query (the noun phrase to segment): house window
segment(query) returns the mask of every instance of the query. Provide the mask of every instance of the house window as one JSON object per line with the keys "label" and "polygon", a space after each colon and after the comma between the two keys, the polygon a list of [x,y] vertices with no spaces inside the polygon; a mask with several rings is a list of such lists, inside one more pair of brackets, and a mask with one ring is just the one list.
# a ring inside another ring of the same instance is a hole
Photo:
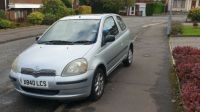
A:
{"label": "house window", "polygon": [[173,4],[173,8],[185,8],[185,4],[186,0],[174,0]]}

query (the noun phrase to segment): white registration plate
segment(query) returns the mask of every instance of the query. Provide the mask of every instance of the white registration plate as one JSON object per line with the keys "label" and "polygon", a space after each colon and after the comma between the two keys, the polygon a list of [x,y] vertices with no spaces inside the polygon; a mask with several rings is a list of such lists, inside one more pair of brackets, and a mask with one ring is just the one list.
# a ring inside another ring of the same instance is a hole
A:
{"label": "white registration plate", "polygon": [[22,79],[22,82],[21,82],[23,86],[30,87],[43,88],[48,88],[48,82],[47,81],[37,80],[32,80]]}

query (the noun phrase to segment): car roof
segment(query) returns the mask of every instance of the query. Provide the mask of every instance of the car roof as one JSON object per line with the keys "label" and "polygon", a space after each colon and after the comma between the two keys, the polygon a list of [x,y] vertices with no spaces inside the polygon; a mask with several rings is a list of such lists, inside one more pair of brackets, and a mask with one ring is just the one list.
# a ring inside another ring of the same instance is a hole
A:
{"label": "car roof", "polygon": [[106,16],[110,16],[108,15],[113,16],[117,14],[84,14],[86,15],[81,15],[67,16],[62,18],[59,20],[63,20],[76,19],[101,19]]}

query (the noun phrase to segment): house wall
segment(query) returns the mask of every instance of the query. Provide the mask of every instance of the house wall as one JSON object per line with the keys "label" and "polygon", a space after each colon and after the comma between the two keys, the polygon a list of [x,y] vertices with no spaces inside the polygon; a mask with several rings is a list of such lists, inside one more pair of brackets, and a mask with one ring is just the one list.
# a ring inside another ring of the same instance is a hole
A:
{"label": "house wall", "polygon": [[5,8],[5,4],[4,0],[0,0],[0,9],[4,10]]}
{"label": "house wall", "polygon": [[[172,11],[186,11],[187,12],[192,9],[192,1],[194,0],[186,0],[185,3],[185,7],[183,8],[177,8],[173,6],[174,4],[174,0],[172,0],[172,3],[173,3],[172,6]],[[195,0],[196,2],[195,7],[200,7],[200,0]],[[168,10],[170,10],[170,4],[168,7]],[[169,0],[169,4],[171,1],[171,0]]]}
{"label": "house wall", "polygon": [[42,0],[10,0],[10,3],[20,3],[33,4],[41,4],[42,2]]}

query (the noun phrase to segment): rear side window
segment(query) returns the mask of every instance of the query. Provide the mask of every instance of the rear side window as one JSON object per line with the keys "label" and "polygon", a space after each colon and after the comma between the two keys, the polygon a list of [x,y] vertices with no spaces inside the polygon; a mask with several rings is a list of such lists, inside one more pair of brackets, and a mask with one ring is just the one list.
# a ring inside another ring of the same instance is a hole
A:
{"label": "rear side window", "polygon": [[122,31],[124,31],[126,28],[126,26],[124,22],[121,17],[117,16],[117,22],[119,25]]}
{"label": "rear side window", "polygon": [[108,35],[115,35],[116,36],[119,32],[118,28],[113,18],[114,17],[110,17],[106,19],[103,27],[103,36],[106,37]]}

